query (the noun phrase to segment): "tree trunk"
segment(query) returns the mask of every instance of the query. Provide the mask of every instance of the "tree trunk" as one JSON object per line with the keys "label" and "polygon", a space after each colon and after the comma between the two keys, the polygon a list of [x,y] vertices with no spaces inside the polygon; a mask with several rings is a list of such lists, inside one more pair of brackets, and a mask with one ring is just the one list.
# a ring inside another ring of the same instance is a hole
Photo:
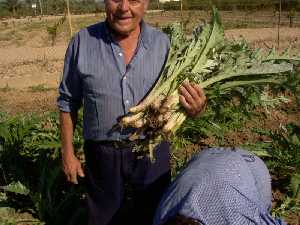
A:
{"label": "tree trunk", "polygon": [[12,10],[13,17],[16,17],[16,7],[13,7]]}
{"label": "tree trunk", "polygon": [[292,29],[293,26],[293,19],[294,19],[291,15],[290,17],[290,23],[289,24]]}

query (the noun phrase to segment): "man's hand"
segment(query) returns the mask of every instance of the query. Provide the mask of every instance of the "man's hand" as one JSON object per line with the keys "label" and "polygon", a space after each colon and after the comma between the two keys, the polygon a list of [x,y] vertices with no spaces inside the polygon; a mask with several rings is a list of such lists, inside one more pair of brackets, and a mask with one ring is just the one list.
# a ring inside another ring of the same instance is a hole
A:
{"label": "man's hand", "polygon": [[80,161],[75,157],[73,143],[72,145],[73,133],[77,120],[77,112],[65,112],[61,111],[60,114],[60,121],[61,139],[62,145],[61,149],[62,157],[62,167],[68,181],[75,184],[78,184],[77,175],[84,178],[84,174]]}
{"label": "man's hand", "polygon": [[198,116],[205,108],[207,103],[207,99],[202,88],[199,85],[185,81],[184,81],[182,85],[179,88],[179,98],[180,102],[186,110],[187,114],[192,117],[194,118]]}
{"label": "man's hand", "polygon": [[72,155],[64,156],[63,154],[62,160],[63,166],[63,170],[65,174],[68,181],[74,184],[78,184],[77,175],[81,177],[84,177],[84,173],[80,162],[75,156],[74,154],[70,154]]}

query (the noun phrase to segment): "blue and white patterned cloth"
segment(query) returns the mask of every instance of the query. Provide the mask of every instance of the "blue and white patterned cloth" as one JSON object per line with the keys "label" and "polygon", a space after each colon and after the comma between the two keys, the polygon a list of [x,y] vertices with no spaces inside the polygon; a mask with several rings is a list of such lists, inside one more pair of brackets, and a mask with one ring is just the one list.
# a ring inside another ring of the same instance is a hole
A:
{"label": "blue and white patterned cloth", "polygon": [[190,161],[185,169],[181,172],[168,189],[162,199],[154,219],[154,225],[159,225],[163,224],[169,219],[178,214],[194,219],[202,225],[283,225],[285,223],[272,217],[270,213],[272,196],[271,191],[271,179],[267,168],[262,160],[256,156],[246,151],[240,149],[218,148],[207,149],[195,155]]}

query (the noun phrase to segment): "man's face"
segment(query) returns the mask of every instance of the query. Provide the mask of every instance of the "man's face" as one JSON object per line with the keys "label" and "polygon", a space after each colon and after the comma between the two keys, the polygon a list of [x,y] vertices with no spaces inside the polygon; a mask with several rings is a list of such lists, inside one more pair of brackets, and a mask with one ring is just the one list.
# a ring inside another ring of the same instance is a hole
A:
{"label": "man's face", "polygon": [[148,5],[148,0],[105,0],[106,11],[107,17],[108,22],[113,30],[118,34],[123,35],[128,35],[138,27],[144,15]]}

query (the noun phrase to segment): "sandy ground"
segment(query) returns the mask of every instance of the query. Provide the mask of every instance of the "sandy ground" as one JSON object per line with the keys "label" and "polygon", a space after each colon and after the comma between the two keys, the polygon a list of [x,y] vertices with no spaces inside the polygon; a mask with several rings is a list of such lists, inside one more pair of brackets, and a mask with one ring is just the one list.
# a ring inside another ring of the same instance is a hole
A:
{"label": "sandy ground", "polygon": [[[63,59],[67,47],[67,43],[61,43],[61,42],[54,46],[35,46],[31,43],[24,46],[16,46],[10,45],[1,47],[0,56],[0,88],[8,87],[12,88],[23,89],[31,86],[42,85],[52,88],[56,88],[60,80],[63,68]],[[277,46],[277,30],[270,28],[262,28],[258,29],[242,29],[226,30],[226,37],[230,39],[239,39],[244,38],[253,45],[251,46],[258,47],[269,48]],[[280,45],[281,48],[292,47],[292,48],[299,47],[300,43],[300,28],[281,28],[280,31],[281,35],[280,36],[281,40]]]}
{"label": "sandy ground", "polygon": [[[247,42],[251,43],[252,46],[256,48],[270,48],[277,47],[278,30],[273,28],[261,28],[257,29],[237,29],[229,30],[225,31],[227,39],[242,39],[244,38]],[[279,42],[280,40],[279,46],[281,50],[287,48],[293,48],[291,49],[299,48],[300,44],[300,28],[295,28],[281,27],[279,31],[280,31],[280,37]]]}
{"label": "sandy ground", "polygon": [[[46,17],[40,22],[40,18],[25,18],[17,20],[4,20],[0,21],[0,109],[10,112],[45,111],[48,108],[53,110],[57,93],[56,91],[62,76],[64,57],[69,38],[68,32],[66,29],[58,35],[55,43],[52,46],[45,25],[47,25],[46,20],[56,21],[57,17]],[[226,30],[225,32],[227,39],[244,39],[250,43],[255,48],[260,47],[265,49],[277,47],[277,28],[259,28],[251,29],[240,29]],[[295,50],[300,49],[300,27],[294,28],[280,27],[280,49],[282,49],[290,47]],[[171,12],[170,15],[164,12],[159,14],[147,14],[147,22],[154,24],[164,24],[171,21],[176,21],[180,18],[178,13]],[[91,23],[98,21],[100,16],[90,15],[80,16],[75,17],[77,20],[75,24],[80,24],[84,19]],[[224,17],[230,20],[232,15],[223,14]],[[198,17],[191,21],[194,24]],[[198,14],[202,16],[206,14],[202,12]]]}
{"label": "sandy ground", "polygon": [[59,46],[47,47],[42,47],[40,48],[27,46],[17,47],[11,46],[13,47],[2,48],[0,54],[0,88],[7,86],[13,88],[23,89],[30,86],[40,85],[42,84],[48,87],[57,87],[62,73],[63,65],[63,60],[66,49],[66,45],[57,45]]}
{"label": "sandy ground", "polygon": [[[67,42],[63,41],[59,41],[55,46],[46,46],[35,43],[39,40],[35,36],[36,41],[28,41],[26,45],[22,46],[9,45],[0,47],[0,109],[7,111],[11,113],[36,111],[34,112],[42,112],[55,109],[55,101],[57,94],[56,90],[59,84],[62,74],[64,57],[67,46]],[[277,45],[277,31],[271,28],[262,28],[258,29],[235,29],[226,31],[226,37],[230,39],[239,39],[244,38],[254,47],[270,48]],[[280,49],[291,47],[294,49],[299,49],[300,43],[300,29],[292,28],[281,28],[281,36]],[[36,89],[40,89],[40,92],[32,92]],[[46,90],[48,88],[53,90]]]}

